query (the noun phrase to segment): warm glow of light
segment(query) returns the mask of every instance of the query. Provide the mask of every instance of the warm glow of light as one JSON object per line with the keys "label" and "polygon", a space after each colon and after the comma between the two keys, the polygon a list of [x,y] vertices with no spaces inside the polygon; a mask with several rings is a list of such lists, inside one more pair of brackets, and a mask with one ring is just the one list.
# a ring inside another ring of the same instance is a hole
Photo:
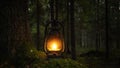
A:
{"label": "warm glow of light", "polygon": [[51,38],[53,39],[49,39],[47,43],[47,50],[50,51],[60,51],[62,48],[62,41],[58,38]]}
{"label": "warm glow of light", "polygon": [[56,50],[57,48],[57,44],[55,43],[53,43],[51,48],[52,50]]}

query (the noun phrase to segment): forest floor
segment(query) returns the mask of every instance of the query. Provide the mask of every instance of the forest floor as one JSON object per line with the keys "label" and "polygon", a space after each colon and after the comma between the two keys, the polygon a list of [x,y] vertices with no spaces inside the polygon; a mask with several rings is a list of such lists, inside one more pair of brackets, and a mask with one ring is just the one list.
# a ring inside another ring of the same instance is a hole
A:
{"label": "forest floor", "polygon": [[79,60],[79,62],[85,65],[89,68],[120,68],[120,60],[118,59],[106,59],[108,60],[104,59],[91,58],[87,59],[89,58],[83,60]]}
{"label": "forest floor", "polygon": [[90,51],[90,52],[85,53],[80,55],[80,57],[78,57],[78,60],[79,62],[84,64],[87,65],[88,68],[120,68],[120,57],[118,56],[116,56],[110,55],[109,58],[105,58],[105,54],[101,52]]}
{"label": "forest floor", "polygon": [[[50,58],[46,57],[45,59],[45,56],[43,52],[35,53],[34,53],[30,55],[29,53],[27,57],[24,56],[24,58],[22,54],[21,56],[19,52],[20,57],[16,57],[16,59],[14,58],[13,60],[9,60],[9,59],[3,62],[1,62],[0,67],[1,68],[120,68],[120,58],[118,55],[116,59],[115,56],[111,56],[109,59],[105,58],[106,57],[102,54],[104,53],[94,51],[90,51],[90,52],[85,53],[78,55],[77,54],[77,58],[76,60],[72,60],[71,57],[71,55],[69,54],[62,55],[65,57],[54,58]],[[15,65],[10,64],[12,63],[16,65],[14,66],[18,66],[16,67],[11,67]],[[23,53],[24,52],[20,53],[23,54]],[[41,53],[40,54],[40,55],[37,54]],[[12,61],[15,60],[14,62]],[[26,56],[26,53],[25,54]],[[30,67],[27,67],[28,66]]]}

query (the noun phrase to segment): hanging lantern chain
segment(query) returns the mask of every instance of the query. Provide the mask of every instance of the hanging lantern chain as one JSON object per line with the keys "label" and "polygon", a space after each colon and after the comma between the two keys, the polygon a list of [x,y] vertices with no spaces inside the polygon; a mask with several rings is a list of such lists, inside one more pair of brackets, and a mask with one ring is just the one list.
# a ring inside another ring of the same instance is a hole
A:
{"label": "hanging lantern chain", "polygon": [[50,4],[51,16],[51,20],[58,20],[58,0],[50,0]]}
{"label": "hanging lantern chain", "polygon": [[58,0],[55,0],[55,5],[56,13],[55,17],[57,21],[58,19]]}
{"label": "hanging lantern chain", "polygon": [[54,20],[54,15],[55,17],[54,12],[54,0],[50,0],[50,5],[51,17],[51,21]]}
{"label": "hanging lantern chain", "polygon": [[55,29],[58,27],[58,22],[59,24],[58,19],[58,0],[50,0],[50,4],[51,14],[51,24],[54,30]]}

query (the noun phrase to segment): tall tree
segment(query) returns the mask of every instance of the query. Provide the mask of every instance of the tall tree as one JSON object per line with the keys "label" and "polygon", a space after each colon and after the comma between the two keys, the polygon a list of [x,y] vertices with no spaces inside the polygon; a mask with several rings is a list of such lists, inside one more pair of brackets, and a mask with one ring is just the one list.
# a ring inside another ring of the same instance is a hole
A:
{"label": "tall tree", "polygon": [[70,44],[70,24],[69,17],[70,19],[69,10],[70,10],[69,7],[69,0],[67,0],[67,21],[66,26],[67,30],[66,28],[67,33],[66,31],[67,35],[66,34],[67,38],[67,40],[66,43],[67,41],[66,47],[68,55],[70,52],[70,48],[69,50]]}
{"label": "tall tree", "polygon": [[99,48],[101,43],[99,42],[101,41],[100,38],[101,34],[100,33],[101,27],[100,29],[102,22],[101,24],[100,17],[100,13],[101,15],[100,10],[101,10],[100,6],[101,8],[100,4],[100,0],[96,0],[96,28],[95,26],[96,30],[96,50],[97,52]]}
{"label": "tall tree", "polygon": [[109,8],[108,4],[108,0],[105,0],[105,21],[106,25],[105,23],[106,27],[105,25],[106,35],[106,58],[109,58],[109,27],[108,14],[108,6]]}
{"label": "tall tree", "polygon": [[9,4],[8,0],[6,3],[6,0],[5,1],[1,1],[0,4],[0,32],[1,30],[0,35],[0,56],[1,54],[0,59],[1,57],[0,62],[1,64],[1,61],[5,60],[8,56],[8,37],[9,33],[8,35],[9,27],[8,29],[9,25],[9,22],[8,24],[9,21],[8,22],[9,11],[8,9],[10,8],[7,6]]}
{"label": "tall tree", "polygon": [[[8,20],[1,25],[0,26],[2,26],[7,29],[7,31],[2,32],[7,35],[6,36],[2,35],[0,35],[0,37],[7,38],[5,39],[5,43],[6,43],[8,44],[3,46],[7,46],[6,51],[8,51],[9,56],[12,57],[16,56],[17,50],[18,47],[19,49],[19,46],[27,44],[32,44],[32,41],[29,28],[28,15],[28,0],[14,0],[8,1],[10,0],[5,0],[4,5],[7,6],[3,8],[5,9],[6,7],[8,8],[4,11],[5,13],[4,17],[5,16],[8,18],[5,20]],[[6,23],[6,26],[4,26],[2,25],[5,25]],[[1,48],[1,49],[5,49],[3,48],[5,47]]]}
{"label": "tall tree", "polygon": [[40,47],[40,5],[39,0],[36,0],[36,13],[37,25],[37,37],[36,35],[37,39],[36,42],[37,40],[37,48],[39,51]]}
{"label": "tall tree", "polygon": [[72,59],[74,59],[75,61],[76,57],[76,51],[75,38],[75,25],[74,12],[74,0],[70,0],[70,22],[71,34],[71,51]]}
{"label": "tall tree", "polygon": [[119,9],[120,5],[119,6],[120,2],[119,0],[116,0],[115,3],[115,12],[116,10],[115,14],[116,24],[116,31],[117,29],[116,34],[116,40],[117,48],[120,48],[120,35],[119,37],[120,33],[120,29],[119,31],[120,27],[120,22],[119,24],[120,16],[120,7]]}

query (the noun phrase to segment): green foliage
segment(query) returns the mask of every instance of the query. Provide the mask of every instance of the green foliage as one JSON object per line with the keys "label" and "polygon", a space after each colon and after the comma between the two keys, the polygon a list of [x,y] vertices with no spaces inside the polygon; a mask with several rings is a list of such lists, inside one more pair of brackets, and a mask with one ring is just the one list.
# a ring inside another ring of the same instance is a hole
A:
{"label": "green foliage", "polygon": [[102,64],[107,65],[106,62],[107,64],[106,60],[102,59],[104,58],[96,57],[79,57],[77,58],[78,62],[79,62],[87,66],[87,67],[94,68],[100,68],[105,67],[101,65],[104,65]]}
{"label": "green foliage", "polygon": [[81,64],[78,62],[71,59],[49,59],[51,60],[45,61],[41,64],[40,62],[38,65],[36,64],[31,67],[33,68],[39,68],[37,67],[44,68],[87,68],[85,65]]}
{"label": "green foliage", "polygon": [[91,51],[89,51],[86,53],[81,54],[80,56],[85,57],[104,57],[105,55],[105,53],[101,51],[97,51],[93,50]]}
{"label": "green foliage", "polygon": [[[69,59],[64,59],[58,60],[56,59],[49,62],[55,65],[59,68],[87,68],[85,66],[76,61]],[[51,68],[52,68],[52,67],[51,66]]]}
{"label": "green foliage", "polygon": [[110,57],[113,58],[120,58],[120,50],[118,49],[115,49],[111,50],[111,52]]}
{"label": "green foliage", "polygon": [[91,68],[101,68],[102,63],[103,64],[108,65],[105,63],[107,63],[104,57],[105,57],[105,53],[102,51],[97,51],[94,50],[90,51],[86,52],[88,53],[84,53],[77,57],[77,61]]}
{"label": "green foliage", "polygon": [[17,48],[17,52],[15,58],[14,57],[15,61],[14,61],[16,66],[19,67],[25,67],[26,65],[30,65],[31,63],[36,61],[37,60],[42,61],[46,59],[46,54],[44,52],[38,51],[37,50],[33,45],[26,43],[28,44],[24,43]]}

